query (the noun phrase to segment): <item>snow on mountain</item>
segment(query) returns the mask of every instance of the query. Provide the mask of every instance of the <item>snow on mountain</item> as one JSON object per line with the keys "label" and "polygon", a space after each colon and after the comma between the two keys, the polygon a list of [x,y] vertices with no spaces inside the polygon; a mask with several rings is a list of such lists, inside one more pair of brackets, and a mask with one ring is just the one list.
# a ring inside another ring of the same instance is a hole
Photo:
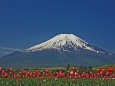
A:
{"label": "snow on mountain", "polygon": [[64,49],[62,50],[67,51],[69,52],[70,51],[66,48],[68,47],[69,48],[73,48],[74,50],[78,49],[79,46],[80,48],[88,50],[98,52],[96,53],[100,52],[102,52],[97,50],[92,46],[87,43],[87,42],[72,34],[60,34],[56,36],[47,41],[42,43],[29,48],[30,49],[25,50],[28,52],[30,52],[31,50],[31,52],[44,50],[45,49],[56,49],[60,51],[61,52],[60,50]]}

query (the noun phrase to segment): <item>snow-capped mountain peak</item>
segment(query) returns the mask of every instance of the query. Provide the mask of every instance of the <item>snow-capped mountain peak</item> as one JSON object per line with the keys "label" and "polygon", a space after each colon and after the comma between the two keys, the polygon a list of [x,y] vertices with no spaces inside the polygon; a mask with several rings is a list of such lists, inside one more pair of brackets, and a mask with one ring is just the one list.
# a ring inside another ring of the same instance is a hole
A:
{"label": "snow-capped mountain peak", "polygon": [[67,51],[67,47],[77,49],[79,47],[83,49],[94,51],[98,52],[91,46],[90,45],[89,47],[87,42],[72,34],[60,34],[56,36],[47,41],[42,43],[29,48],[29,49],[26,50],[29,51],[33,51],[31,52],[36,51],[40,51],[46,49],[58,49],[59,51],[62,50],[62,49]]}

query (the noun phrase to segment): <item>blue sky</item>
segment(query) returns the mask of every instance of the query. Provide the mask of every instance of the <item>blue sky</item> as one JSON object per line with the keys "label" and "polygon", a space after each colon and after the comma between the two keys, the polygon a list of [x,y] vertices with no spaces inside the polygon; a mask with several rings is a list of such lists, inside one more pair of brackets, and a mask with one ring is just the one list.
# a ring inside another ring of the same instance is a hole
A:
{"label": "blue sky", "polygon": [[115,52],[115,5],[115,1],[113,0],[1,0],[0,3],[0,56],[6,55],[7,54],[16,50],[20,50],[28,48],[36,44],[43,42],[56,35],[62,33],[71,33],[94,45],[112,52]]}

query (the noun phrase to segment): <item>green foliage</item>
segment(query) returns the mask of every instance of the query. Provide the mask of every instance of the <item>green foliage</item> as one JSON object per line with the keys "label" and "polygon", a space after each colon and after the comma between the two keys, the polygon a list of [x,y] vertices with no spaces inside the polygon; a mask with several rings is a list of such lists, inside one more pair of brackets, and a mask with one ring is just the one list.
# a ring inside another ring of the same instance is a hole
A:
{"label": "green foliage", "polygon": [[108,79],[110,80],[96,79],[97,80],[89,79],[84,79],[86,80],[82,79],[70,79],[66,81],[65,78],[60,78],[56,80],[57,79],[51,78],[45,78],[44,80],[40,79],[42,80],[38,80],[33,78],[23,79],[25,78],[21,79],[13,79],[9,78],[11,79],[6,78],[2,78],[4,79],[0,80],[0,86],[115,86],[115,81]]}
{"label": "green foliage", "polygon": [[68,63],[66,70],[69,70],[70,66]]}
{"label": "green foliage", "polygon": [[82,72],[86,72],[89,73],[90,71],[94,72],[93,69],[93,67],[91,66],[87,66],[89,67],[81,65],[79,66],[80,74],[82,74]]}

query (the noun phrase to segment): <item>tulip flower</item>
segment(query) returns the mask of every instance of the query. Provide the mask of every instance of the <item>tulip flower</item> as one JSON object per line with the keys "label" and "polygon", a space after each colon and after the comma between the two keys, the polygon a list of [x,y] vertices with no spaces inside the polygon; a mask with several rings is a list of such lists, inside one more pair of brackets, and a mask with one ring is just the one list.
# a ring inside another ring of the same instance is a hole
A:
{"label": "tulip flower", "polygon": [[14,71],[13,70],[13,68],[10,68],[10,72]]}
{"label": "tulip flower", "polygon": [[99,72],[101,71],[99,67],[97,70],[97,73],[101,73]]}
{"label": "tulip flower", "polygon": [[2,71],[2,67],[0,67],[0,71]]}

